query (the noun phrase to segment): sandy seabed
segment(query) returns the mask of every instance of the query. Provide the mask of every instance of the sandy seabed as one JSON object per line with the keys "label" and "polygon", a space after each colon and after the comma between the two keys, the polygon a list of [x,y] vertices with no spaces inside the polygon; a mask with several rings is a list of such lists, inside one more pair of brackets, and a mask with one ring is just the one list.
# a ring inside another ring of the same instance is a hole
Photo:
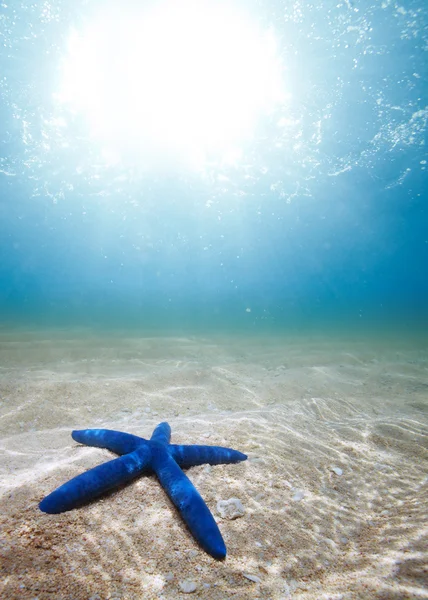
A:
{"label": "sandy seabed", "polygon": [[[189,596],[210,599],[383,599],[428,598],[428,346],[420,341],[311,336],[150,337],[122,335],[98,335],[73,331],[26,331],[0,332],[0,528],[0,595],[1,599],[115,600],[184,598],[184,581],[196,588]],[[249,454],[248,461],[234,465],[200,466],[186,471],[217,519],[228,550],[227,558],[219,563],[200,549],[154,476],[146,476],[84,507],[59,515],[44,515],[37,506],[44,496],[75,475],[113,457],[109,451],[77,445],[70,437],[71,429],[105,427],[148,437],[160,420],[171,423],[173,443],[197,443],[228,446]],[[234,520],[222,519],[217,510],[217,501],[240,498],[246,514]]]}

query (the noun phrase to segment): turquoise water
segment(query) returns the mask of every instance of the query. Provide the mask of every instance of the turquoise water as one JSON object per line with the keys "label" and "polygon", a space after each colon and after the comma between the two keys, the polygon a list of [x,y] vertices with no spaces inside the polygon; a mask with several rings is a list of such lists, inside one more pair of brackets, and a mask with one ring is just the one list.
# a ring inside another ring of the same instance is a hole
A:
{"label": "turquoise water", "polygon": [[[426,149],[427,89],[426,76],[427,11],[423,1],[414,0],[397,7],[392,3],[348,2],[334,6],[318,2],[299,9],[274,1],[261,8],[248,4],[247,10],[263,27],[272,27],[277,37],[289,99],[259,120],[250,139],[244,143],[241,158],[230,165],[214,158],[196,172],[161,157],[153,168],[138,152],[123,152],[120,162],[108,162],[77,114],[54,103],[70,29],[80,27],[102,6],[98,3],[52,1],[48,12],[44,2],[1,6],[1,24],[5,41],[0,56],[3,77],[0,85],[2,145],[0,176],[0,305],[2,325],[80,326],[168,331],[248,331],[357,329],[419,330],[427,328],[428,294],[428,237]],[[58,118],[67,123],[66,129],[58,127]]]}

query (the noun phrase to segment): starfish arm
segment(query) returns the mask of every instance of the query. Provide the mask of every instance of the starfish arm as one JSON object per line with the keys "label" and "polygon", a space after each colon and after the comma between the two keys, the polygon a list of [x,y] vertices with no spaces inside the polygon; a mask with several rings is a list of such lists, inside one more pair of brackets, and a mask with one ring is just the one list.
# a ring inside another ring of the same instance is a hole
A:
{"label": "starfish arm", "polygon": [[149,447],[143,447],[131,453],[104,463],[72,479],[55,490],[40,502],[39,507],[43,512],[51,514],[58,514],[75,508],[114,488],[127,483],[139,475],[150,465],[151,453]]}
{"label": "starfish arm", "polygon": [[236,463],[247,459],[247,455],[233,449],[215,446],[193,445],[169,445],[168,450],[173,458],[181,468],[186,468],[207,463],[212,465],[219,464],[225,464]]}
{"label": "starfish arm", "polygon": [[119,455],[127,454],[133,451],[144,442],[147,444],[147,440],[134,435],[107,429],[87,429],[85,430],[74,430],[71,435],[74,440],[82,444],[101,448],[105,448]]}
{"label": "starfish arm", "polygon": [[226,555],[226,547],[218,527],[209,509],[196,489],[171,456],[166,448],[156,444],[152,449],[152,466],[162,486],[179,511],[192,534],[205,551],[217,559],[223,559]]}
{"label": "starfish arm", "polygon": [[169,444],[171,436],[171,428],[167,422],[161,422],[155,429],[151,437],[151,441],[158,442],[162,444]]}

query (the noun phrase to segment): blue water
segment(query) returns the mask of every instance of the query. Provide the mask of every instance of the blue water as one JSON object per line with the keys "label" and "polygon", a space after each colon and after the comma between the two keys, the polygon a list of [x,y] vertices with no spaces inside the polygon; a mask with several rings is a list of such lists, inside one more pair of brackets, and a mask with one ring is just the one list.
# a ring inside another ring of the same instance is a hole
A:
{"label": "blue water", "polygon": [[[2,325],[52,325],[141,328],[155,330],[248,330],[366,328],[425,330],[428,324],[428,196],[427,145],[428,91],[427,76],[428,12],[425,0],[405,0],[401,3],[364,1],[296,3],[270,2],[245,4],[256,20],[275,29],[292,100],[261,119],[252,140],[246,144],[242,159],[232,167],[212,163],[201,172],[175,168],[167,160],[152,169],[132,155],[113,167],[103,162],[76,115],[69,115],[69,125],[61,141],[51,122],[56,113],[52,98],[58,81],[59,65],[71,27],[77,27],[102,5],[98,2],[24,0],[0,5],[1,48],[0,53],[0,308]],[[281,119],[289,120],[286,127],[278,125]]]}

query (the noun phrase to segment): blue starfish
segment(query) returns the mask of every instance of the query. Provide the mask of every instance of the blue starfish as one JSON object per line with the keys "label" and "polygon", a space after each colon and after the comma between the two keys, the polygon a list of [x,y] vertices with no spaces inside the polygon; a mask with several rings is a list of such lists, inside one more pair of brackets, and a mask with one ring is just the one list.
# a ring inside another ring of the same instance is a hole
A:
{"label": "blue starfish", "polygon": [[180,467],[186,468],[207,463],[212,465],[234,463],[248,459],[246,455],[236,450],[214,446],[190,445],[170,445],[171,429],[168,423],[164,422],[156,427],[150,440],[130,434],[103,429],[72,430],[72,438],[79,443],[102,448],[106,448],[121,456],[77,476],[55,490],[40,502],[39,507],[45,513],[58,514],[80,506],[113,488],[126,484],[144,472],[155,472],[162,486],[181,514],[192,534],[206,552],[217,559],[223,559],[226,555],[226,547],[217,525],[209,509],[196,489]]}

